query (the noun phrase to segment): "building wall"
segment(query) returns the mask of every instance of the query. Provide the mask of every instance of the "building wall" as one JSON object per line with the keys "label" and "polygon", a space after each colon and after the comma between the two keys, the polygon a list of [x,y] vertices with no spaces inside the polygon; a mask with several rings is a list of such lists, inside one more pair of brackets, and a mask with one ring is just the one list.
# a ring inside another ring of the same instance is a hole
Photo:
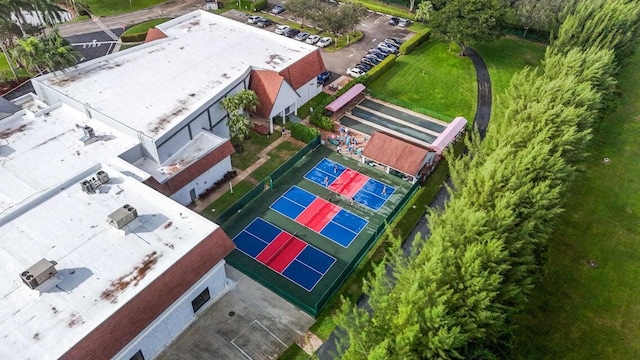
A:
{"label": "building wall", "polygon": [[[273,117],[278,115],[282,115],[285,111],[285,115],[293,112],[297,109],[296,104],[299,103],[299,97],[295,90],[285,81],[283,81],[269,117]],[[289,107],[289,112],[286,112],[287,107]]]}
{"label": "building wall", "polygon": [[297,103],[297,107],[300,107],[318,94],[322,91],[322,86],[318,85],[316,77],[314,77],[308,82],[296,90],[296,91],[300,97]]}
{"label": "building wall", "polygon": [[160,183],[152,177],[144,181],[145,184],[153,188],[166,196],[171,196],[212,168],[230,156],[234,151],[233,147],[230,142],[227,140],[215,149],[211,151],[200,159],[196,161],[188,167],[184,169],[162,184]]}
{"label": "building wall", "polygon": [[108,359],[116,355],[168,309],[224,258],[234,247],[233,243],[220,227],[205,238],[201,242],[124,305],[66,353],[62,357],[62,359]]}
{"label": "building wall", "polygon": [[173,194],[171,196],[172,199],[181,204],[186,205],[190,204],[194,199],[191,198],[191,190],[194,189],[196,198],[212,185],[219,180],[228,172],[232,170],[232,167],[230,157],[227,157],[212,167],[195,179]]}
{"label": "building wall", "polygon": [[[186,292],[168,309],[162,314],[138,336],[113,358],[116,359],[128,360],[139,351],[141,351],[145,359],[151,359],[160,352],[173,340],[208,306],[215,302],[226,290],[225,284],[227,280],[224,265],[224,260],[222,260],[199,281]],[[195,313],[191,302],[202,293],[205,289],[209,291],[210,299],[200,308]]]}

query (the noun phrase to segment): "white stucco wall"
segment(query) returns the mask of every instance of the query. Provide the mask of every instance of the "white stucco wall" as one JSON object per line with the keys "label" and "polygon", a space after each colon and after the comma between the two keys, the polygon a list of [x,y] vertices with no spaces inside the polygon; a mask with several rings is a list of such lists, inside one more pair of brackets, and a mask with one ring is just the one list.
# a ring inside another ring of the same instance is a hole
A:
{"label": "white stucco wall", "polygon": [[300,107],[318,94],[322,91],[322,86],[318,86],[316,77],[310,80],[310,81],[299,88],[296,91],[300,97],[297,103],[297,107]]}
{"label": "white stucco wall", "polygon": [[[128,360],[141,349],[144,359],[151,359],[158,354],[186,328],[205,308],[213,303],[227,291],[225,284],[227,280],[224,267],[225,261],[222,260],[185,293],[181,297],[142,332],[116,355],[113,359],[124,360]],[[194,314],[191,302],[208,287],[211,299]]]}
{"label": "white stucco wall", "polygon": [[213,185],[217,181],[222,178],[224,174],[232,170],[231,161],[230,157],[226,157],[217,164],[189,183],[171,196],[172,199],[183,205],[189,205],[192,201],[190,195],[191,189],[195,189],[197,197],[199,195],[205,190]]}

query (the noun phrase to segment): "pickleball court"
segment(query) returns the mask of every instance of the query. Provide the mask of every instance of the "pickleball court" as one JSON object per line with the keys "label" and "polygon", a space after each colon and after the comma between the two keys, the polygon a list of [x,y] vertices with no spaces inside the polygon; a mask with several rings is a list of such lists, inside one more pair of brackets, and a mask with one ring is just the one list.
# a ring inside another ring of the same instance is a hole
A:
{"label": "pickleball court", "polygon": [[357,171],[331,160],[324,158],[309,171],[304,177],[309,180],[349,199],[353,199],[355,203],[361,204],[375,211],[379,210],[391,196],[395,192],[395,188],[392,186],[371,178]]}
{"label": "pickleball court", "polygon": [[256,219],[240,232],[233,240],[240,251],[310,292],[336,261],[335,258],[312,246],[295,236],[260,218]]}
{"label": "pickleball court", "polygon": [[311,229],[329,239],[344,247],[348,247],[366,225],[368,221],[334,204],[296,186],[293,186],[271,205],[271,209]]}

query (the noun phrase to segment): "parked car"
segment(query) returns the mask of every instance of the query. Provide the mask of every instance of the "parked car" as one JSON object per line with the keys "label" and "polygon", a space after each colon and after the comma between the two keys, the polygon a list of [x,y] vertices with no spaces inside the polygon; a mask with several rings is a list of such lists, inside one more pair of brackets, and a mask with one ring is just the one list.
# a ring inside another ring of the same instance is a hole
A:
{"label": "parked car", "polygon": [[389,55],[392,53],[388,48],[384,47],[379,47],[378,45],[377,50],[388,56]]}
{"label": "parked car", "polygon": [[392,45],[385,42],[382,42],[378,44],[378,49],[386,49],[395,54],[396,53],[398,53],[398,48]]}
{"label": "parked car", "polygon": [[294,38],[296,36],[300,33],[300,30],[293,28],[288,28],[284,33],[284,35],[290,38]]}
{"label": "parked car", "polygon": [[377,64],[372,61],[371,59],[367,58],[362,58],[361,61],[362,64],[364,64],[368,65],[373,68],[373,66],[374,68]]}
{"label": "parked car", "polygon": [[368,55],[372,55],[376,57],[377,59],[381,61],[385,59],[388,55],[389,54],[385,54],[379,51],[374,51],[376,52],[372,52],[368,53]]}
{"label": "parked car", "polygon": [[331,79],[332,75],[330,71],[326,70],[317,76],[317,81],[318,83],[323,85],[328,81]]}
{"label": "parked car", "polygon": [[278,25],[275,30],[275,33],[280,35],[284,35],[285,32],[291,28],[287,25]]}
{"label": "parked car", "polygon": [[398,25],[398,24],[400,20],[400,18],[396,17],[391,17],[388,23],[390,25],[394,26]]}
{"label": "parked car", "polygon": [[356,78],[361,76],[365,74],[366,73],[362,70],[358,68],[348,68],[346,72],[347,74],[348,75]]}
{"label": "parked car", "polygon": [[316,35],[310,35],[305,41],[305,43],[310,44],[315,44],[320,40],[320,36]]}
{"label": "parked car", "polygon": [[385,42],[393,45],[398,47],[405,42],[396,38],[387,38],[383,41]]}
{"label": "parked car", "polygon": [[286,10],[286,9],[283,5],[277,4],[279,5],[275,5],[271,11],[271,13],[276,14],[280,14]]}
{"label": "parked car", "polygon": [[365,72],[369,71],[369,70],[373,68],[369,65],[361,63],[359,63],[354,66],[354,67],[358,68]]}
{"label": "parked car", "polygon": [[301,41],[305,41],[309,36],[309,34],[305,32],[300,32],[295,36],[295,40]]}
{"label": "parked car", "polygon": [[411,23],[411,20],[403,18],[400,18],[397,25],[403,28],[404,28],[408,27]]}
{"label": "parked car", "polygon": [[317,46],[323,48],[331,44],[332,43],[332,39],[329,37],[322,37],[316,44]]}
{"label": "parked car", "polygon": [[376,65],[380,63],[382,61],[375,56],[371,54],[367,54],[363,57],[370,60]]}
{"label": "parked car", "polygon": [[259,22],[259,21],[263,19],[261,16],[260,16],[252,15],[254,16],[249,16],[247,23],[251,24],[255,24]]}
{"label": "parked car", "polygon": [[257,24],[260,27],[265,28],[272,25],[273,23],[273,21],[269,19],[265,18],[260,19]]}

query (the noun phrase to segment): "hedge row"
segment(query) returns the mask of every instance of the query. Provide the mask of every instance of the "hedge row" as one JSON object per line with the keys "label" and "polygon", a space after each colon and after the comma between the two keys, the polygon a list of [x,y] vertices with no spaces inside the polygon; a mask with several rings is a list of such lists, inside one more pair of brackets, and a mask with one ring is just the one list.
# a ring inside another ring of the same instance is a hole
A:
{"label": "hedge row", "polygon": [[130,34],[123,34],[121,37],[122,42],[140,42],[145,40],[146,39],[147,31],[143,31],[145,32]]}
{"label": "hedge row", "polygon": [[298,123],[289,122],[286,126],[291,132],[291,136],[306,143],[311,141],[320,135],[320,133],[317,129],[309,127],[305,125]]}
{"label": "hedge row", "polygon": [[366,85],[374,81],[383,74],[395,64],[397,57],[394,55],[389,55],[379,64],[373,67],[367,74],[368,76],[363,80]]}
{"label": "hedge row", "polygon": [[251,5],[251,10],[254,12],[260,11],[265,9],[268,5],[268,0],[258,0]]}
{"label": "hedge row", "polygon": [[425,29],[412,37],[400,46],[399,51],[401,55],[405,55],[410,53],[423,43],[429,39],[431,35],[431,31],[429,29]]}

